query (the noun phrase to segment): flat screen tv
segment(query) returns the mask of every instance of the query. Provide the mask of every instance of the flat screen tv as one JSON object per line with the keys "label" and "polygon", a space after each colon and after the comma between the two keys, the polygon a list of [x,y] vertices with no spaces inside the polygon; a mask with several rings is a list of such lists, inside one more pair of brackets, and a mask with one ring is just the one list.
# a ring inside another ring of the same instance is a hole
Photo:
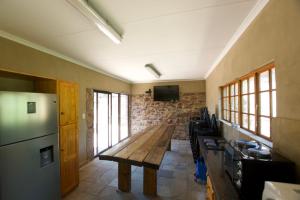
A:
{"label": "flat screen tv", "polygon": [[167,85],[165,86],[154,86],[154,101],[175,101],[179,100],[179,86],[177,85]]}

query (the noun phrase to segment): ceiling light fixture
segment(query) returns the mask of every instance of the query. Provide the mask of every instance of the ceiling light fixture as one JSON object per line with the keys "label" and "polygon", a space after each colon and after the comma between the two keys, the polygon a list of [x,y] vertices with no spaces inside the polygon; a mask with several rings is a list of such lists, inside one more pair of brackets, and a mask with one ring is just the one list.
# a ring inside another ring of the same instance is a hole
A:
{"label": "ceiling light fixture", "polygon": [[67,0],[68,2],[78,10],[91,21],[95,24],[100,31],[101,31],[109,38],[114,42],[117,44],[120,44],[122,39],[121,35],[111,26],[91,7],[90,7],[86,1],[87,0]]}
{"label": "ceiling light fixture", "polygon": [[146,64],[145,67],[149,72],[157,78],[160,78],[161,74],[154,66],[153,64]]}

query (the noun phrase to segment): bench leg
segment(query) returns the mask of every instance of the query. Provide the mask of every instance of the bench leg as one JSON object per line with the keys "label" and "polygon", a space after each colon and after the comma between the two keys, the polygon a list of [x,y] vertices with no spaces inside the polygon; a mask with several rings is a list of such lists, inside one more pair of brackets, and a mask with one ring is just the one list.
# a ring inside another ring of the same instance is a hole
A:
{"label": "bench leg", "polygon": [[144,176],[143,191],[145,195],[157,196],[157,170],[155,169],[144,167]]}
{"label": "bench leg", "polygon": [[120,191],[125,192],[130,192],[131,188],[131,165],[123,162],[119,162],[118,165],[118,187]]}

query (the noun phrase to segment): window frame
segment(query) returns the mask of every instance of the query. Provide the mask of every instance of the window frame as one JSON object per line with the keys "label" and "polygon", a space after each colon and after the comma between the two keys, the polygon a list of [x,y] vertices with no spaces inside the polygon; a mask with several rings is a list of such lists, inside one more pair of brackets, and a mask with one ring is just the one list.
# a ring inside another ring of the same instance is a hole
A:
{"label": "window frame", "polygon": [[[229,123],[234,123],[239,124],[241,128],[251,133],[267,140],[272,141],[272,126],[271,126],[273,118],[275,118],[273,108],[273,100],[272,96],[274,91],[277,96],[277,85],[275,81],[275,87],[273,87],[273,79],[276,78],[276,71],[275,64],[272,62],[261,67],[233,81],[220,87],[221,89],[221,119]],[[264,92],[269,92],[269,107],[270,105],[269,112],[270,116],[262,115],[261,116],[260,111],[261,105],[260,94]],[[231,98],[235,96],[231,96],[231,85],[238,83],[238,111],[231,111]],[[261,117],[269,118],[270,122],[270,137],[266,136],[261,133],[260,120]],[[260,75],[268,70],[269,76],[269,89],[260,91]],[[250,112],[250,95],[254,95],[254,114]],[[247,112],[243,112],[242,98],[247,95]],[[231,112],[238,112],[238,123],[232,121],[231,116]],[[250,86],[249,82],[250,78],[254,78],[254,92],[250,92]],[[250,116],[254,116],[254,127],[255,125],[254,131],[250,129]],[[247,115],[248,119],[248,125],[246,128],[243,124],[243,115]],[[247,93],[243,93],[243,87],[242,83],[247,79]],[[224,109],[224,99],[228,98],[229,104],[228,102],[229,109]],[[224,89],[228,87],[228,95],[224,98]],[[229,112],[229,119],[225,119],[224,116],[225,111]],[[274,78],[272,72],[273,68],[275,71],[275,76]],[[277,108],[276,111],[277,114]]]}
{"label": "window frame", "polygon": [[[277,85],[275,81],[275,90],[274,88],[273,90],[272,83],[273,85],[272,81],[274,77],[272,75],[272,69],[274,69],[275,71],[275,79],[276,81],[276,71],[275,66],[274,64],[272,65],[262,69],[258,70],[256,74],[257,78],[258,88],[257,89],[257,99],[258,103],[257,108],[257,124],[258,122],[257,129],[257,135],[264,138],[268,140],[272,140],[272,126],[271,126],[273,118],[276,118],[277,115],[277,113],[276,116],[273,116],[273,104],[272,93],[273,91],[276,92],[276,97],[277,95]],[[262,116],[260,112],[261,104],[260,94],[266,92],[268,92],[269,96],[269,116],[263,115]],[[270,137],[268,137],[264,135],[260,132],[261,130],[261,126],[260,119],[261,117],[268,118],[269,118],[270,124],[269,123],[270,129]],[[268,80],[269,88],[268,90],[260,90],[260,79],[259,75],[265,72],[268,71],[268,76],[269,82]],[[277,104],[277,99],[276,102]]]}
{"label": "window frame", "polygon": [[[234,115],[237,113],[239,113],[239,104],[237,110],[235,110],[235,100],[237,96],[238,100],[239,103],[239,92],[240,90],[238,80],[234,81],[233,81],[221,87],[221,91],[222,97],[221,96],[222,108],[222,119],[230,123],[234,123],[239,124],[235,122],[235,118],[234,120],[232,120],[232,116],[231,114],[232,112],[235,113]],[[229,119],[225,119],[224,116],[225,110],[227,114],[228,111],[230,116],[225,117]],[[228,88],[227,91],[226,96],[224,96],[224,92],[222,91],[226,88]],[[234,87],[234,91],[232,96],[231,89],[232,84]],[[227,99],[227,108],[226,110],[224,105],[225,103],[225,99]],[[234,101],[233,110],[232,107],[231,101],[233,97]],[[236,95],[235,89],[236,91],[236,83],[238,88],[238,92]],[[239,117],[238,116],[238,121],[240,121]]]}

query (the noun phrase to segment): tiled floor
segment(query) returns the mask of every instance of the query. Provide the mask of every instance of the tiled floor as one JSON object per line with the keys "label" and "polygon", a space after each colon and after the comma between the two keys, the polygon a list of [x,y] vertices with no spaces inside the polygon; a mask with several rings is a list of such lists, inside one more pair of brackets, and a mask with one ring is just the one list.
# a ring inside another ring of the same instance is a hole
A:
{"label": "tiled floor", "polygon": [[63,200],[93,200],[134,199],[164,199],[169,200],[173,199],[180,200],[196,200],[198,199],[205,200],[205,186],[195,183],[193,179],[194,165],[190,148],[188,141],[178,140],[172,140],[172,151],[166,152],[159,171],[158,172],[158,188],[157,186],[158,194],[156,198],[143,195],[143,168],[132,166],[132,178],[131,193],[125,193],[118,191],[117,187],[118,183],[117,174],[117,168],[118,166],[116,162],[95,160],[86,165],[80,169],[80,183],[78,188],[66,197]]}

